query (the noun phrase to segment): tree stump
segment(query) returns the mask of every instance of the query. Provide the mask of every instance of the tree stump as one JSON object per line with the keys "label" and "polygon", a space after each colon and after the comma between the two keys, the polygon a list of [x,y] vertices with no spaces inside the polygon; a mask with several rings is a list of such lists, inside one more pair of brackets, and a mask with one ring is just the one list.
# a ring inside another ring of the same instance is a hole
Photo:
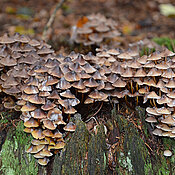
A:
{"label": "tree stump", "polygon": [[[84,122],[80,119],[76,119],[77,128],[75,132],[70,134],[67,139],[65,148],[61,152],[61,153],[54,156],[46,168],[38,165],[35,159],[32,155],[25,153],[25,151],[29,146],[32,138],[23,132],[23,123],[20,121],[16,129],[14,127],[9,129],[7,135],[6,139],[2,147],[0,161],[1,159],[0,169],[0,173],[4,175],[51,175],[111,175],[171,175],[175,174],[175,140],[168,138],[158,138],[152,135],[148,132],[152,129],[150,124],[145,123],[145,109],[137,107],[134,118],[137,119],[133,121],[131,116],[122,115],[117,113],[115,109],[112,110],[111,116],[106,125],[108,129],[107,137],[104,132],[104,126],[100,124],[97,128],[97,133],[89,133]],[[162,151],[166,149],[171,149],[174,154],[170,157],[164,157]]]}

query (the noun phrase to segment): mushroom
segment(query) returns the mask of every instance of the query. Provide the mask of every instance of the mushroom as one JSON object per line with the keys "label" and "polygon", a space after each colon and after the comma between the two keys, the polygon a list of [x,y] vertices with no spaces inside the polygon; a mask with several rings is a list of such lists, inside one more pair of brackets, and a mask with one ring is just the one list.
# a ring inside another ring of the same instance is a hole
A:
{"label": "mushroom", "polygon": [[168,157],[172,156],[172,152],[169,150],[165,150],[163,154],[164,154],[164,156]]}

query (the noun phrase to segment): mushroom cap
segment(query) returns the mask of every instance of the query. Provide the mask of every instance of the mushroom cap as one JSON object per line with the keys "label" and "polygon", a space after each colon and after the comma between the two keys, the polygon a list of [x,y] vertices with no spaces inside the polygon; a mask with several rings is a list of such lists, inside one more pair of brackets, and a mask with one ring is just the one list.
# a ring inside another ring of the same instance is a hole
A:
{"label": "mushroom cap", "polygon": [[59,94],[63,97],[68,98],[75,98],[75,95],[71,93],[71,92],[68,88],[67,90]]}
{"label": "mushroom cap", "polygon": [[118,79],[118,75],[114,73],[112,73],[107,77],[107,81],[111,83],[113,83]]}
{"label": "mushroom cap", "polygon": [[25,128],[23,131],[27,133],[31,133],[33,130],[33,128]]}
{"label": "mushroom cap", "polygon": [[47,100],[45,104],[42,106],[41,105],[41,109],[44,109],[42,110],[47,111],[52,109],[57,105],[53,103],[49,100]]}
{"label": "mushroom cap", "polygon": [[63,76],[59,81],[56,87],[57,88],[64,90],[70,88],[71,86],[71,85]]}
{"label": "mushroom cap", "polygon": [[156,94],[155,91],[151,91],[147,96],[147,99],[160,99],[161,97]]}
{"label": "mushroom cap", "polygon": [[169,82],[165,84],[165,87],[170,88],[175,88],[175,81],[172,79],[171,78]]}
{"label": "mushroom cap", "polygon": [[40,150],[40,155],[45,157],[49,157],[53,155],[53,153],[52,153],[48,150],[45,148],[41,151]]}
{"label": "mushroom cap", "polygon": [[67,105],[69,106],[63,111],[67,114],[74,114],[78,111],[76,110],[71,106],[71,105]]}
{"label": "mushroom cap", "polygon": [[83,69],[84,69],[86,73],[90,74],[96,72],[97,70],[92,66],[88,63],[87,62],[84,66],[83,64]]}
{"label": "mushroom cap", "polygon": [[39,91],[39,96],[43,97],[47,97],[50,96],[50,92],[46,91],[41,91],[40,93]]}
{"label": "mushroom cap", "polygon": [[161,122],[166,124],[173,125],[175,124],[175,121],[172,116],[168,115],[170,116],[168,116],[165,118],[161,120]]}
{"label": "mushroom cap", "polygon": [[160,107],[162,108],[158,108],[157,107],[156,112],[160,114],[165,114],[166,115],[171,114],[171,111],[164,107]]}
{"label": "mushroom cap", "polygon": [[50,69],[49,69],[48,73],[53,76],[58,78],[62,78],[63,77],[63,73],[60,68],[59,66],[56,66],[54,67]]}
{"label": "mushroom cap", "polygon": [[165,150],[163,154],[164,154],[164,156],[168,157],[172,156],[172,152],[169,150]]}
{"label": "mushroom cap", "polygon": [[42,132],[46,137],[53,137],[54,134],[53,134],[51,130],[47,129]]}
{"label": "mushroom cap", "polygon": [[84,85],[87,87],[97,87],[99,84],[95,81],[93,77],[92,77],[89,79],[84,81]]}
{"label": "mushroom cap", "polygon": [[3,44],[10,44],[15,42],[14,38],[11,37],[10,38],[6,32],[4,35],[0,37],[0,43]]}
{"label": "mushroom cap", "polygon": [[51,130],[55,130],[56,129],[56,125],[50,120],[46,119],[42,121],[44,122],[43,123],[46,128]]}
{"label": "mushroom cap", "polygon": [[129,77],[127,78],[132,77],[133,77],[133,73],[132,69],[128,67],[129,68],[125,68],[127,69],[120,75],[123,77]]}
{"label": "mushroom cap", "polygon": [[36,109],[37,107],[34,105],[28,102],[26,104],[22,106],[21,111],[32,111]]}
{"label": "mushroom cap", "polygon": [[144,72],[143,68],[141,68],[137,70],[134,76],[135,77],[146,77],[147,75],[145,71]]}
{"label": "mushroom cap", "polygon": [[28,101],[35,104],[43,104],[44,102],[44,98],[39,97],[37,93],[36,95],[31,95],[28,97]]}
{"label": "mushroom cap", "polygon": [[61,99],[59,95],[57,90],[53,90],[47,98],[50,99]]}
{"label": "mushroom cap", "polygon": [[33,147],[31,151],[29,152],[32,153],[37,153],[41,151],[45,146],[46,145],[33,145]]}
{"label": "mushroom cap", "polygon": [[161,76],[162,74],[161,70],[160,70],[156,68],[152,68],[148,73],[147,76]]}
{"label": "mushroom cap", "polygon": [[128,52],[124,52],[120,54],[117,56],[117,57],[121,59],[130,60],[132,60],[134,58],[131,56],[130,55]]}
{"label": "mushroom cap", "polygon": [[74,132],[76,128],[76,126],[73,122],[69,122],[63,129],[66,131]]}
{"label": "mushroom cap", "polygon": [[158,136],[162,136],[162,131],[163,130],[159,129],[156,128],[153,132],[153,134]]}
{"label": "mushroom cap", "polygon": [[155,107],[153,108],[147,107],[146,110],[149,114],[157,116],[162,115],[158,113],[157,112],[157,111]]}
{"label": "mushroom cap", "polygon": [[157,127],[157,128],[162,130],[165,131],[172,131],[172,130],[168,125],[164,124],[159,124],[155,126]]}
{"label": "mushroom cap", "polygon": [[51,76],[47,76],[47,79],[46,86],[48,86],[56,84],[59,82],[59,79],[55,78]]}
{"label": "mushroom cap", "polygon": [[144,120],[151,123],[156,123],[157,121],[157,119],[156,119],[152,116],[148,117]]}
{"label": "mushroom cap", "polygon": [[95,90],[91,92],[88,96],[93,99],[101,99],[102,97],[100,93],[96,88]]}
{"label": "mushroom cap", "polygon": [[44,134],[43,134],[41,129],[34,129],[36,130],[32,131],[32,136],[36,139],[40,139],[40,140],[44,138],[45,137]]}
{"label": "mushroom cap", "polygon": [[82,79],[79,80],[81,81],[75,82],[73,83],[72,86],[73,87],[77,89],[83,90],[84,88],[85,90],[85,86]]}
{"label": "mushroom cap", "polygon": [[161,53],[156,51],[156,52],[151,53],[148,57],[147,60],[156,61],[162,59],[162,54]]}
{"label": "mushroom cap", "polygon": [[57,131],[56,131],[52,137],[53,138],[62,138],[63,134],[61,132]]}
{"label": "mushroom cap", "polygon": [[80,74],[76,73],[75,71],[71,71],[71,72],[66,73],[64,77],[65,77],[65,79],[69,82],[79,81],[81,79]]}
{"label": "mushroom cap", "polygon": [[42,158],[44,159],[40,158],[42,159],[38,159],[38,164],[43,165],[41,166],[46,166],[48,164],[49,160],[48,158]]}
{"label": "mushroom cap", "polygon": [[28,121],[24,122],[24,126],[28,128],[34,127],[38,127],[39,126],[39,122],[36,120],[32,118],[31,117]]}
{"label": "mushroom cap", "polygon": [[49,144],[48,148],[49,152],[51,149],[60,149],[64,148],[65,144],[66,143],[62,141],[58,141],[55,146],[50,146]]}
{"label": "mushroom cap", "polygon": [[172,100],[165,95],[162,95],[160,99],[157,99],[157,103],[160,104],[166,104],[171,102]]}
{"label": "mushroom cap", "polygon": [[38,119],[42,119],[47,118],[47,114],[39,108],[35,109],[35,110],[31,112],[31,116],[34,118]]}
{"label": "mushroom cap", "polygon": [[125,87],[126,86],[126,82],[124,81],[120,78],[118,78],[112,85],[112,86],[117,87]]}

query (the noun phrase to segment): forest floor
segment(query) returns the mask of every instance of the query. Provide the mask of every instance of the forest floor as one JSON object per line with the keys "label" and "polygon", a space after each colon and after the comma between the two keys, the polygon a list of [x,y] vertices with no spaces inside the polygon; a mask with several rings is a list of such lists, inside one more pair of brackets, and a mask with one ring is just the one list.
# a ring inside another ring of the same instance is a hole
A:
{"label": "forest floor", "polygon": [[[49,42],[54,48],[58,53],[66,51],[70,52],[70,47],[69,43],[71,32],[72,26],[76,25],[77,21],[82,17],[94,13],[100,13],[108,17],[113,18],[117,22],[122,35],[118,40],[124,48],[131,42],[135,42],[142,39],[146,38],[150,39],[154,37],[166,37],[175,38],[174,25],[175,19],[173,18],[162,15],[160,11],[160,4],[165,3],[169,3],[175,6],[175,2],[172,0],[134,0],[136,1],[128,0],[81,0],[77,1],[71,0],[66,0],[63,5],[61,9],[57,11],[54,23],[49,30],[48,35]],[[56,6],[59,1],[57,0],[37,0],[37,6],[35,0],[26,1],[28,0],[2,0],[0,3],[0,35],[6,32],[12,34],[17,32],[30,35],[36,38],[41,39],[44,28],[50,16],[53,12]]]}

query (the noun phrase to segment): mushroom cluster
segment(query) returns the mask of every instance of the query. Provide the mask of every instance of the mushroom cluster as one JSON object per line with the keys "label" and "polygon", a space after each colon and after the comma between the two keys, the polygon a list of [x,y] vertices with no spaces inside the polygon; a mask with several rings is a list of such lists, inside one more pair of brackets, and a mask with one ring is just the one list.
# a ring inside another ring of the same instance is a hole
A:
{"label": "mushroom cluster", "polygon": [[120,33],[117,28],[118,28],[118,26],[116,22],[110,18],[107,18],[101,14],[90,14],[92,15],[82,17],[77,23],[77,25],[73,27],[72,36],[73,37],[71,37],[73,41],[79,44],[79,43],[83,43],[85,46],[90,45],[97,44],[97,45],[105,40],[110,39],[110,40],[120,35]]}
{"label": "mushroom cluster", "polygon": [[13,108],[22,112],[20,117],[24,122],[25,127],[24,131],[31,134],[33,138],[31,145],[27,150],[28,153],[32,153],[38,159],[38,163],[42,165],[47,165],[51,156],[59,151],[64,147],[65,143],[64,138],[71,132],[75,131],[76,127],[74,123],[69,119],[78,111],[84,113],[84,109],[91,105],[99,103],[107,102],[112,99],[116,103],[124,98],[128,98],[137,103],[144,103],[150,107],[145,108],[149,116],[145,121],[153,123],[156,122],[157,124],[153,134],[161,136],[175,137],[175,114],[174,110],[175,104],[175,83],[174,76],[175,60],[174,53],[166,49],[149,55],[144,55],[140,57],[138,52],[130,50],[126,51],[122,51],[118,49],[97,49],[96,57],[89,52],[87,55],[77,54],[73,52],[66,56],[60,55],[56,56],[53,50],[46,43],[33,40],[27,37],[17,34],[12,37],[5,35],[0,38],[0,46],[1,72],[1,88],[3,92],[11,97],[18,99],[16,106],[15,102],[7,101],[4,102],[4,107],[9,108]]}
{"label": "mushroom cluster", "polygon": [[143,97],[142,104],[150,105],[146,109],[149,116],[145,121],[152,123],[157,123],[156,128],[153,132],[154,135],[160,136],[164,136],[172,138],[175,138],[175,113],[174,109],[175,105],[175,81],[174,79],[175,75],[174,71],[175,65],[175,54],[167,49],[165,49],[160,52],[155,52],[149,55],[143,55],[141,58],[138,53],[134,51],[129,51],[121,53],[119,50],[102,50],[98,49],[97,57],[95,62],[101,65],[106,68],[106,74],[108,71],[107,81],[105,85],[106,89],[104,90],[109,90],[108,96],[120,98],[127,97],[135,97],[137,104],[141,102],[138,101],[138,97]]}
{"label": "mushroom cluster", "polygon": [[21,99],[21,93],[26,80],[29,78],[28,71],[36,64],[38,64],[38,62],[41,58],[46,59],[47,59],[54,56],[54,52],[51,48],[51,46],[42,41],[38,41],[34,39],[30,39],[29,37],[23,35],[19,35],[18,33],[10,37],[6,34],[3,35],[0,39],[0,66],[1,72],[0,83],[1,89],[4,93],[14,97],[16,99],[20,99],[17,102],[12,99],[14,98],[9,97],[5,98],[3,102],[4,103],[4,107],[10,109],[14,109],[18,111],[20,110],[20,105],[23,105],[24,101],[22,100]]}

